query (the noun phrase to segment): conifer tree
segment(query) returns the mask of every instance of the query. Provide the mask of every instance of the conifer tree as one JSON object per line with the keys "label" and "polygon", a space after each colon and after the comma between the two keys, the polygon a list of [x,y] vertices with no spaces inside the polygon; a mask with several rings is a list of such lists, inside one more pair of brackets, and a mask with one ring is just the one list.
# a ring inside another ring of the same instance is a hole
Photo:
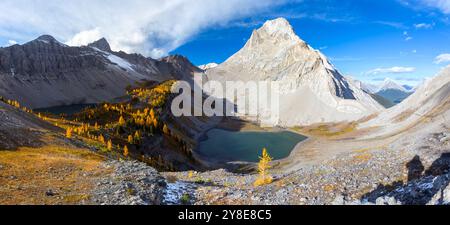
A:
{"label": "conifer tree", "polygon": [[132,135],[128,135],[128,136],[127,140],[129,144],[133,144],[134,140],[133,142],[133,136]]}
{"label": "conifer tree", "polygon": [[134,136],[134,140],[138,142],[141,140],[141,135],[139,131],[136,131]]}
{"label": "conifer tree", "polygon": [[120,125],[118,126],[123,126],[121,127],[125,126],[125,122],[126,123],[123,117],[124,116],[120,116],[118,124]]}
{"label": "conifer tree", "polygon": [[69,126],[66,130],[66,137],[68,138],[72,138],[72,128],[70,127]]}
{"label": "conifer tree", "polygon": [[150,112],[151,119],[155,119],[155,114],[153,109],[151,109]]}
{"label": "conifer tree", "polygon": [[98,136],[98,141],[102,143],[103,144],[105,144],[105,140],[103,135],[101,133],[99,137]]}
{"label": "conifer tree", "polygon": [[170,131],[166,124],[164,124],[163,129],[163,133],[167,135],[171,134],[170,133]]}
{"label": "conifer tree", "polygon": [[268,153],[266,148],[264,148],[258,164],[258,172],[259,176],[257,180],[255,181],[254,186],[259,186],[272,183],[273,178],[269,175],[270,163],[273,160]]}
{"label": "conifer tree", "polygon": [[107,148],[110,152],[111,151],[113,147],[112,142],[111,140],[108,140],[107,144]]}
{"label": "conifer tree", "polygon": [[128,157],[129,153],[129,151],[127,145],[125,145],[123,151],[123,153],[124,157]]}

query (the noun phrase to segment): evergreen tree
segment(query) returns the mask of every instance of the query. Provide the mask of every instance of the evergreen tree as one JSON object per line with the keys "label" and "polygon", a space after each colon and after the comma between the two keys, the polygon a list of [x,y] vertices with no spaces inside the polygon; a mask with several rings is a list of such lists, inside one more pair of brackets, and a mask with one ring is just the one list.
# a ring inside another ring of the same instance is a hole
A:
{"label": "evergreen tree", "polygon": [[272,183],[273,178],[269,175],[270,163],[273,160],[268,153],[266,149],[267,148],[264,148],[258,164],[258,172],[259,176],[257,180],[255,181],[254,186],[259,186]]}
{"label": "evergreen tree", "polygon": [[123,151],[123,153],[124,157],[128,157],[129,153],[129,151],[127,145],[125,145]]}

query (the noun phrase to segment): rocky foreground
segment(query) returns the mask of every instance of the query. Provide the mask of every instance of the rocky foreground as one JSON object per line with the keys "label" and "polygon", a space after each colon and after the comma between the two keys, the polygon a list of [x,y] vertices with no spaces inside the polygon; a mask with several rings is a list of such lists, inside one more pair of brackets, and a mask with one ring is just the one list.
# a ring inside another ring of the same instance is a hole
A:
{"label": "rocky foreground", "polygon": [[163,203],[164,190],[166,189],[166,183],[163,177],[154,169],[145,165],[145,164],[133,161],[115,161],[107,161],[103,166],[107,169],[112,169],[112,173],[107,176],[100,178],[97,182],[97,186],[94,190],[91,199],[94,204],[109,205],[158,205]]}
{"label": "rocky foreground", "polygon": [[380,205],[422,205],[429,204],[433,205],[450,204],[450,154],[446,153],[450,147],[450,132],[440,132],[429,136],[419,145],[428,144],[419,148],[413,148],[415,144],[405,145],[406,149],[394,149],[402,140],[378,150],[365,150],[339,155],[318,165],[287,173],[274,173],[274,183],[264,186],[254,188],[253,183],[258,176],[254,174],[237,174],[219,170],[200,173],[191,171],[162,173],[162,175],[140,163],[130,162],[110,163],[106,165],[116,168],[112,176],[102,179],[99,183],[99,188],[95,191],[96,203],[103,204],[178,204],[215,205],[219,204],[266,205],[367,205],[375,204]]}
{"label": "rocky foreground", "polygon": [[[166,177],[174,182],[168,186],[176,186],[178,190],[189,195],[189,202],[195,204],[245,204],[306,205],[342,205],[349,204],[354,205],[367,204],[390,205],[406,204],[411,205],[434,204],[450,204],[450,173],[449,169],[450,161],[450,154],[442,154],[437,158],[430,155],[431,150],[438,155],[443,149],[450,147],[449,141],[443,143],[432,137],[429,141],[437,144],[429,147],[427,155],[422,158],[414,151],[397,151],[390,149],[383,149],[367,152],[363,151],[340,155],[319,165],[284,174],[274,174],[274,180],[272,184],[256,188],[252,187],[257,175],[238,175],[221,170],[191,175],[187,172],[181,173],[165,173]],[[443,136],[450,137],[449,133],[435,134],[436,139]]]}

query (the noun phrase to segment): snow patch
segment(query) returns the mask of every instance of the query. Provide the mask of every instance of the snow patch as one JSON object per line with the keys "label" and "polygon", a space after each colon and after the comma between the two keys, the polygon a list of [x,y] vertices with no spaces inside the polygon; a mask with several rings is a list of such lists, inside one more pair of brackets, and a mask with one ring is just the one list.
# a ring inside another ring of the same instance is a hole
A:
{"label": "snow patch", "polygon": [[120,67],[127,70],[128,71],[134,71],[133,67],[132,69],[132,64],[131,64],[127,61],[115,55],[111,54],[110,54],[108,55],[107,56],[108,60],[109,60],[113,63],[118,65]]}
{"label": "snow patch", "polygon": [[134,66],[133,65],[124,59],[117,56],[108,52],[101,50],[95,47],[90,47],[93,49],[101,53],[105,56],[106,56],[109,61],[126,70],[130,72],[133,71],[135,71],[132,66]]}

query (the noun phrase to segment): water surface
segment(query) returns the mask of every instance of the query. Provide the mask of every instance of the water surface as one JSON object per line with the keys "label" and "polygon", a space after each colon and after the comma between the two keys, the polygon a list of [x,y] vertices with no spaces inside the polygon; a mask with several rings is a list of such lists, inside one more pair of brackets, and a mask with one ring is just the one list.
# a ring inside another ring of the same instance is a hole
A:
{"label": "water surface", "polygon": [[258,162],[258,157],[261,153],[263,148],[267,148],[268,152],[275,160],[279,159],[286,158],[298,143],[305,140],[307,137],[289,131],[273,132],[249,132],[245,131],[235,132],[218,129],[213,129],[207,133],[208,139],[200,143],[197,151],[203,156],[214,159],[228,161],[235,161]]}

